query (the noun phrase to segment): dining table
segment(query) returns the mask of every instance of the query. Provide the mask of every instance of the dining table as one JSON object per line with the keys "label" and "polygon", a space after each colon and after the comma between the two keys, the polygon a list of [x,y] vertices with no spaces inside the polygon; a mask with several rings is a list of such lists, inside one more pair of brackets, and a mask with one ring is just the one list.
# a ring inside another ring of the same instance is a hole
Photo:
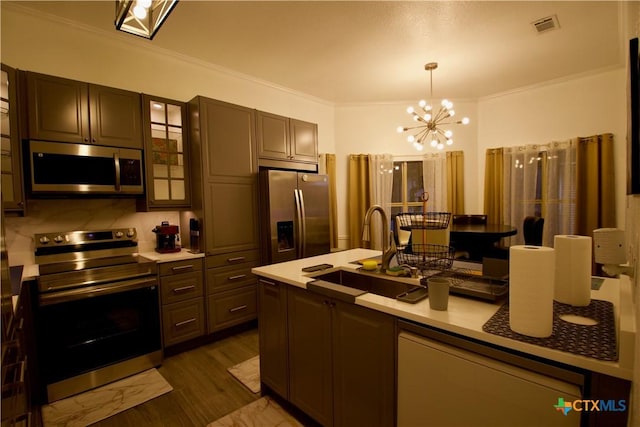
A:
{"label": "dining table", "polygon": [[469,260],[481,262],[483,257],[490,256],[495,250],[496,245],[502,238],[516,235],[518,231],[515,226],[504,224],[451,224],[450,233],[450,244],[458,251],[466,251],[469,255]]}

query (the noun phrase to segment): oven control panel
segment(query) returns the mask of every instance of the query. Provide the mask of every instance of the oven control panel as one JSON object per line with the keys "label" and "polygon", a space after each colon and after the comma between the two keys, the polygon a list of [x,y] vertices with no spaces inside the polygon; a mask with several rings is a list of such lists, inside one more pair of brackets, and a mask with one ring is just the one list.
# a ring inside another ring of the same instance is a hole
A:
{"label": "oven control panel", "polygon": [[100,246],[109,247],[112,243],[116,246],[120,246],[122,242],[126,242],[130,245],[137,243],[137,233],[135,228],[120,228],[113,229],[86,231],[54,232],[34,234],[34,238],[36,250],[40,248],[56,246],[60,247],[67,246],[72,246],[79,250],[84,246]]}

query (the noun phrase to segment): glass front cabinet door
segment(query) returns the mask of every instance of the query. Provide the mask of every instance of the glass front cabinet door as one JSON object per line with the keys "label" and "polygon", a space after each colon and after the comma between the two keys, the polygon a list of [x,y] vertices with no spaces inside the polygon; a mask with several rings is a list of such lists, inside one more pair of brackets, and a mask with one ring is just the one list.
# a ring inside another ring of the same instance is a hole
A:
{"label": "glass front cabinet door", "polygon": [[143,111],[145,122],[146,193],[146,205],[141,210],[152,210],[184,208],[190,208],[189,159],[186,119],[186,104],[181,102],[147,95],[143,95]]}
{"label": "glass front cabinet door", "polygon": [[14,212],[18,214],[24,214],[24,194],[22,184],[21,166],[17,114],[17,92],[16,87],[18,71],[2,63],[0,86],[0,117],[1,153],[1,184],[2,206],[5,212]]}

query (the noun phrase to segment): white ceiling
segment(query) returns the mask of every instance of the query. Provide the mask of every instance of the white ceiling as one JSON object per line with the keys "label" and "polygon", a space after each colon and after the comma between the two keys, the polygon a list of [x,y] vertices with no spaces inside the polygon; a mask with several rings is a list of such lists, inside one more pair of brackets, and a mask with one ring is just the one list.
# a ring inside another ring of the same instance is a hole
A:
{"label": "white ceiling", "polygon": [[[232,2],[181,0],[154,39],[145,42],[336,103],[359,103],[405,101],[429,96],[429,75],[423,66],[428,62],[439,62],[439,68],[433,72],[433,95],[438,98],[446,96],[455,99],[474,99],[540,83],[623,66],[625,62],[620,19],[623,2],[597,1],[434,1],[394,2],[300,1],[296,2],[246,1]],[[121,38],[136,37],[114,31],[115,1],[30,1],[20,2],[20,7],[32,8],[91,26]],[[560,29],[538,34],[531,22],[556,14]]]}

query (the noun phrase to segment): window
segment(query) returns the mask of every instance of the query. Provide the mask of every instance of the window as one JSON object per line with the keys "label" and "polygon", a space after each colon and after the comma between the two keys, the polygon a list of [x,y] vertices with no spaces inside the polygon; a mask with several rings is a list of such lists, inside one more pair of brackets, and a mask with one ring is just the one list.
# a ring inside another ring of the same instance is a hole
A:
{"label": "window", "polygon": [[413,160],[409,161],[395,161],[393,173],[393,188],[391,202],[391,214],[393,219],[398,213],[407,212],[419,212],[423,210],[422,195],[424,191],[423,176],[423,162],[420,160]]}

